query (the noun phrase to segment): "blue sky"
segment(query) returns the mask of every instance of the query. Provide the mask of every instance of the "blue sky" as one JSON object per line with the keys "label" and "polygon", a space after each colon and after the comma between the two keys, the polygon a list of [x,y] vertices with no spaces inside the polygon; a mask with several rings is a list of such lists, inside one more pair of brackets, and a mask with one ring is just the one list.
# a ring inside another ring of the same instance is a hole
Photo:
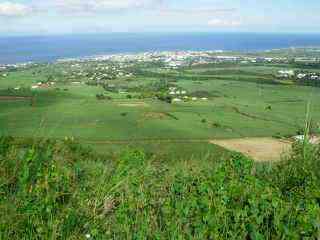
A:
{"label": "blue sky", "polygon": [[11,35],[20,34],[25,35],[44,34],[85,33],[132,32],[153,32],[218,31],[280,32],[320,32],[320,0],[267,0],[263,1],[253,0],[0,0],[0,35]]}

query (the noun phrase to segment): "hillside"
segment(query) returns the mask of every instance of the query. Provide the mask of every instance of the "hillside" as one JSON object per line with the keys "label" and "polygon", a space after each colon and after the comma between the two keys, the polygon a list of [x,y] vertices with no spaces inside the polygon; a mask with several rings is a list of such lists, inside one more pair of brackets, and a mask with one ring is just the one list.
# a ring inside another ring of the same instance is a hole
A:
{"label": "hillside", "polygon": [[59,140],[29,139],[18,139],[4,136],[0,141],[0,239],[315,239],[320,237],[320,164],[320,146],[313,146],[306,143],[294,144],[291,156],[278,163],[257,163],[237,153],[222,153],[215,155],[210,154],[194,157],[177,158],[172,155],[158,155],[138,149],[127,148],[118,154],[98,154],[86,147],[80,145],[72,139]]}

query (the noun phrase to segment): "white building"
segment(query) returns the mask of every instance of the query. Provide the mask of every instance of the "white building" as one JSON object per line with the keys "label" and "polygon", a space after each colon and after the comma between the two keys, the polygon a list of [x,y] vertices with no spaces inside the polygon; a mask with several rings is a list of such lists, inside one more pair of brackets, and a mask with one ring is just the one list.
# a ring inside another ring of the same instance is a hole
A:
{"label": "white building", "polygon": [[303,74],[301,73],[296,76],[298,77],[296,78],[301,79],[307,76],[307,74]]}
{"label": "white building", "polygon": [[175,98],[171,101],[174,102],[180,102],[183,101],[179,98]]}
{"label": "white building", "polygon": [[282,70],[278,71],[279,76],[282,77],[290,77],[295,75],[295,74],[294,70]]}

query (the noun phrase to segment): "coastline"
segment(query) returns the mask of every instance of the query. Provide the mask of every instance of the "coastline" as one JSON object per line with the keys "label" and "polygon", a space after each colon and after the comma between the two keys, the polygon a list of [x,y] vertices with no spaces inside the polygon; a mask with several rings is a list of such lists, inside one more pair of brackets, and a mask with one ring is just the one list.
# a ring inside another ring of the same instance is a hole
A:
{"label": "coastline", "polygon": [[[98,54],[87,56],[63,58],[58,58],[52,61],[45,62],[37,61],[32,61],[9,64],[0,64],[0,72],[10,68],[21,68],[41,64],[48,64],[67,63],[74,62],[107,61],[119,62],[140,61],[154,62],[158,60],[164,62],[180,61],[182,60],[198,58],[220,61],[220,60],[227,61],[251,61],[253,62],[277,60],[287,60],[288,62],[289,57],[280,57],[284,52],[291,51],[294,53],[296,51],[297,55],[299,51],[305,51],[312,50],[312,52],[320,52],[320,47],[292,47],[288,48],[271,49],[260,51],[252,51],[248,52],[220,50],[208,50],[196,51],[192,50],[174,51],[151,51],[132,53],[133,52],[106,54]],[[319,57],[307,58],[313,61],[319,61]],[[268,54],[274,55],[271,58]]]}
{"label": "coastline", "polygon": [[296,35],[292,34],[242,33],[192,33],[132,34],[128,33],[114,34],[61,36],[10,37],[10,41],[4,37],[0,38],[0,65],[9,64],[22,64],[27,62],[44,63],[51,63],[61,59],[66,59],[70,58],[75,59],[91,58],[95,56],[102,56],[120,54],[138,54],[152,52],[175,51],[215,51],[219,50],[231,52],[248,53],[254,53],[268,51],[275,49],[304,48],[320,47],[320,35],[314,34],[300,34]]}

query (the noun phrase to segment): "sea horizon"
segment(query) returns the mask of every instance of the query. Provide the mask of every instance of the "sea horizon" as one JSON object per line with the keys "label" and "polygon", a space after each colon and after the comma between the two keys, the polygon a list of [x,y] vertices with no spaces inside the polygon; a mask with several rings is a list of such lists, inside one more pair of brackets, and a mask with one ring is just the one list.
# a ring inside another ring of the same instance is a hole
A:
{"label": "sea horizon", "polygon": [[53,62],[60,59],[77,58],[82,58],[100,55],[123,54],[133,54],[146,52],[167,51],[216,51],[220,50],[225,51],[250,52],[265,51],[275,49],[310,47],[320,47],[320,33],[303,33],[235,32],[169,32],[127,33],[117,32],[119,33],[62,34],[54,35],[4,36],[0,37],[0,64],[13,64],[31,62],[43,63],[48,62]]}

